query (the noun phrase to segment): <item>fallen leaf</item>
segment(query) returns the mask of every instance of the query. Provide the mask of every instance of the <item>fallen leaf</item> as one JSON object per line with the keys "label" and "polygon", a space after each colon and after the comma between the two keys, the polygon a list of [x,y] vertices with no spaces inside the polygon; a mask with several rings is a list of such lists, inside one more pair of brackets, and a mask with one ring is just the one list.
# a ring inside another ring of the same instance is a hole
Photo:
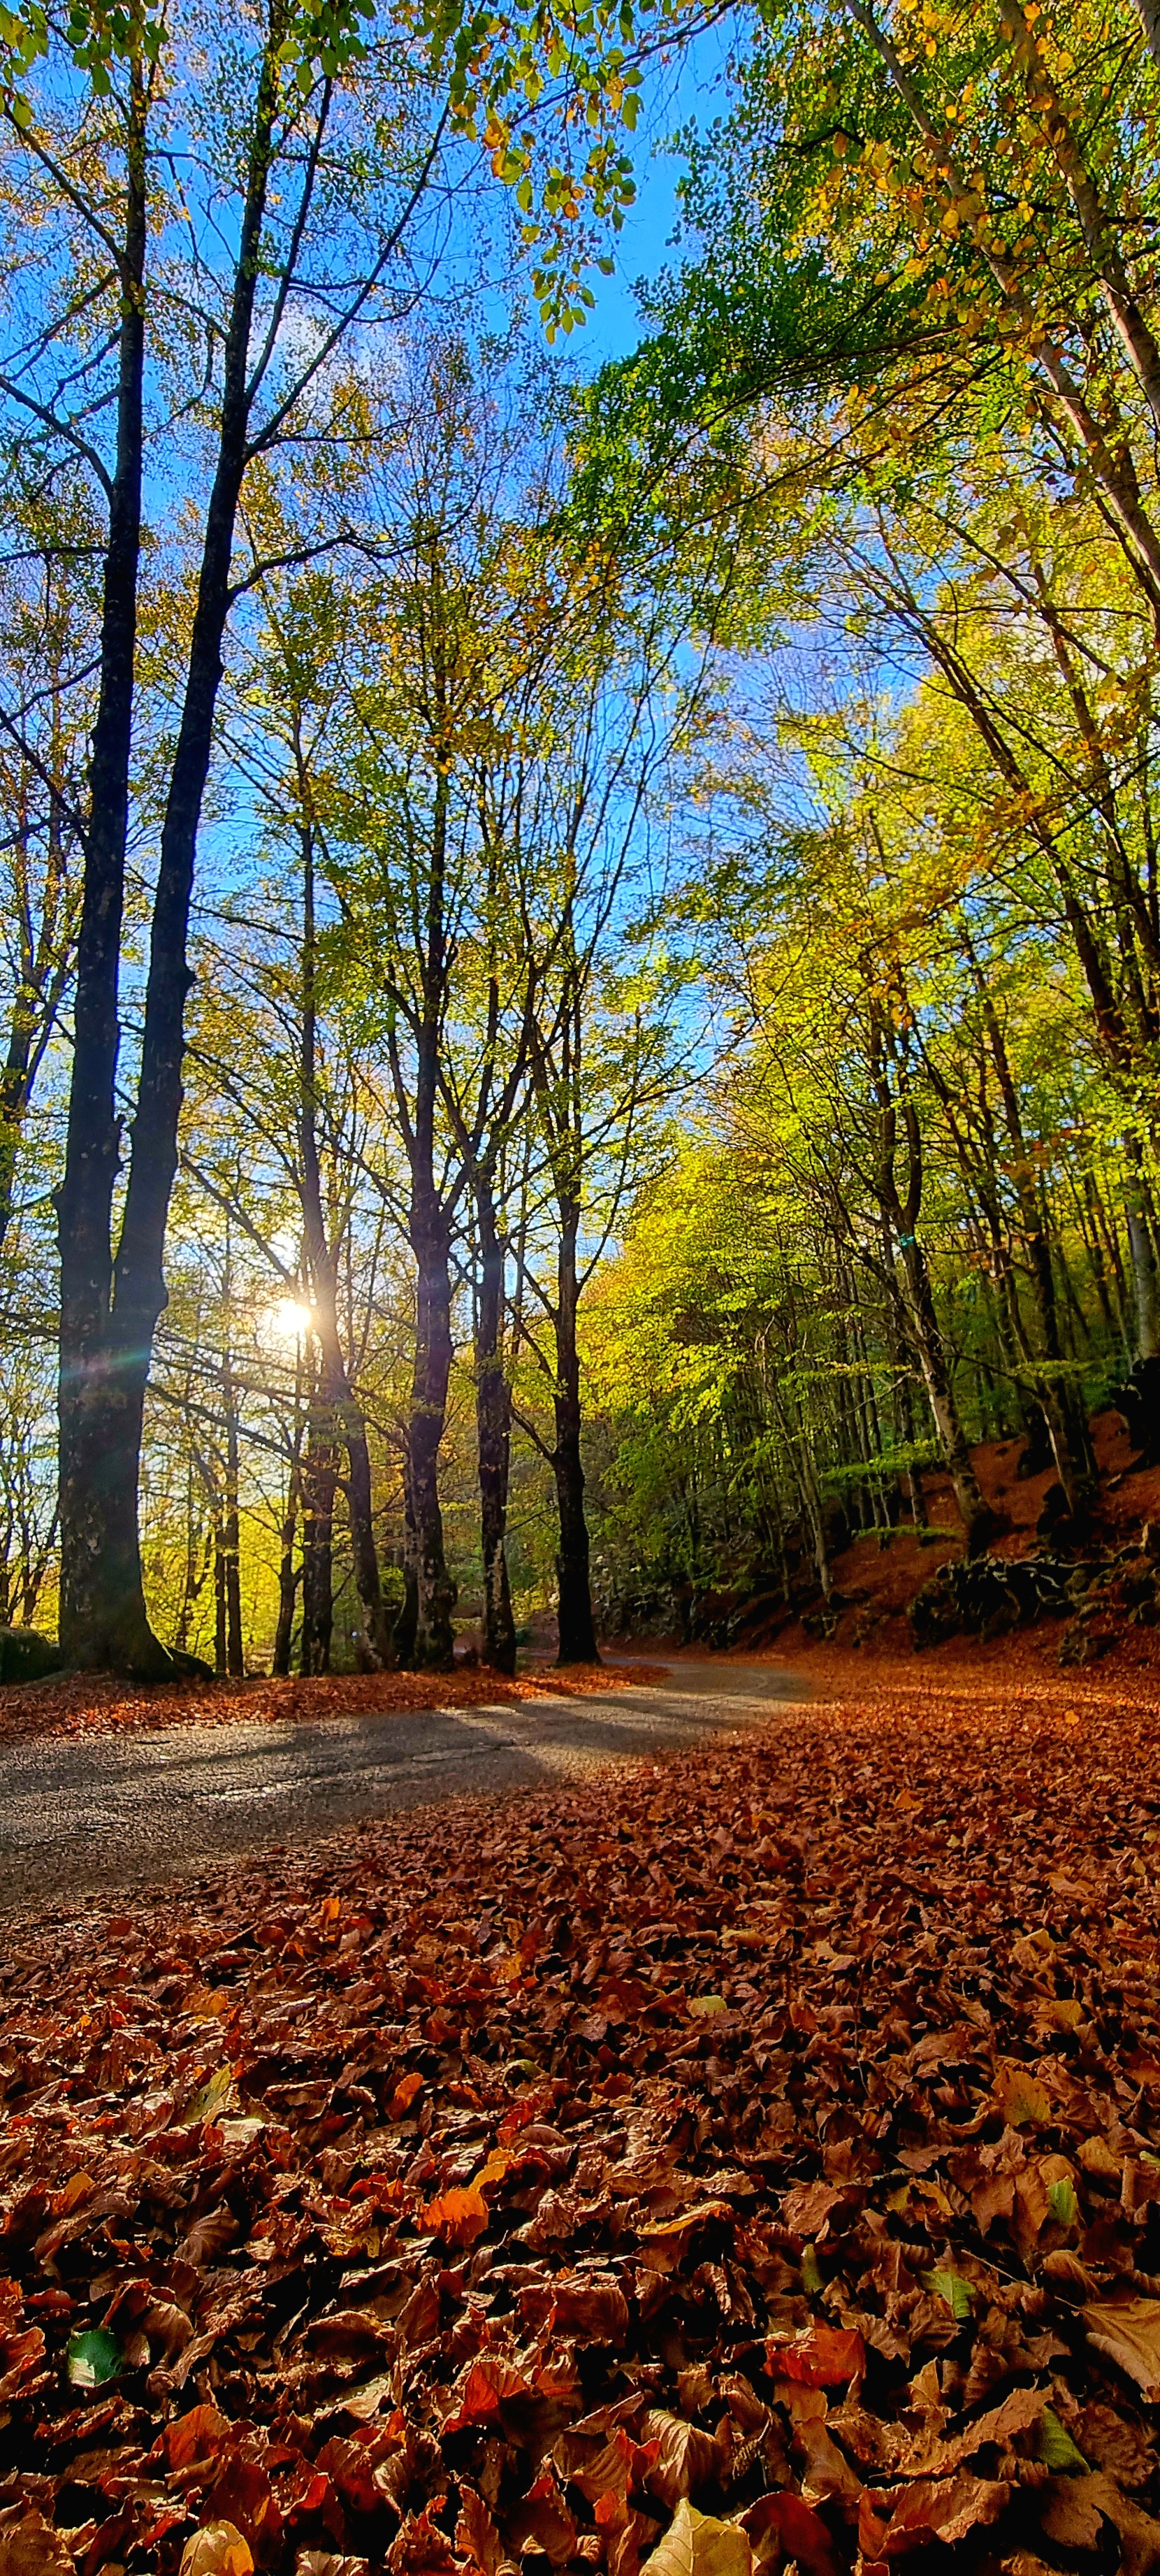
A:
{"label": "fallen leaf", "polygon": [[1087,2337],[1095,2349],[1108,2357],[1132,2378],[1150,2401],[1160,2399],[1160,2301],[1134,2297],[1123,2302],[1089,2303],[1081,2312]]}
{"label": "fallen leaf", "polygon": [[670,2527],[642,2567],[648,2576],[751,2576],[752,2556],[748,2536],[737,2523],[704,2515],[683,2499],[678,2505]]}
{"label": "fallen leaf", "polygon": [[180,2563],[180,2576],[249,2576],[254,2566],[253,2555],[241,2532],[227,2519],[204,2525],[186,2544]]}
{"label": "fallen leaf", "polygon": [[423,2224],[449,2246],[470,2247],[488,2227],[488,2208],[482,2194],[475,2184],[465,2188],[452,2188],[432,2201],[423,2212]]}
{"label": "fallen leaf", "polygon": [[777,2376],[810,2388],[822,2388],[843,2384],[862,2373],[865,2367],[865,2346],[861,2334],[855,2330],[819,2325],[810,2327],[792,2341],[784,2342],[771,2337],[766,2345],[767,2367]]}

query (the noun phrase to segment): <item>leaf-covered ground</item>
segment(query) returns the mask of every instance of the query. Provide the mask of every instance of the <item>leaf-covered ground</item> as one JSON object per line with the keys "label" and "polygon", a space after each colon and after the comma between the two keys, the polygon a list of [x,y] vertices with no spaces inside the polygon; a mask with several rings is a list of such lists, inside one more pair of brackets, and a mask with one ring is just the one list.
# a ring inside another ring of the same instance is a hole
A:
{"label": "leaf-covered ground", "polygon": [[894,1693],[774,1714],[757,1737],[563,1792],[378,1824],[290,1864],[184,1885],[176,1903],[4,1923],[0,2060],[7,2108],[0,2157],[0,2576],[186,2569],[186,2576],[385,2566],[395,2576],[574,2568],[631,2576],[659,2549],[656,2576],[929,2565],[1146,2571],[1160,2564],[1160,2077],[1154,1873],[1160,1848],[1160,1719],[1147,1701],[997,1687],[933,1690],[907,1675]]}

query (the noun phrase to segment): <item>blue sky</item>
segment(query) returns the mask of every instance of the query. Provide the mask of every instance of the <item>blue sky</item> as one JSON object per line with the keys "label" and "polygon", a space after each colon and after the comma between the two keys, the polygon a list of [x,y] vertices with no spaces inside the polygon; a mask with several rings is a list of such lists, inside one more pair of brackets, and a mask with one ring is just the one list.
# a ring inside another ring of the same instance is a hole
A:
{"label": "blue sky", "polygon": [[618,238],[608,246],[617,264],[612,278],[592,277],[598,303],[581,336],[573,340],[571,355],[585,368],[629,353],[641,335],[634,292],[638,280],[651,280],[678,255],[668,245],[678,219],[677,188],[683,167],[681,156],[664,148],[674,131],[694,121],[704,132],[724,110],[725,101],[723,77],[730,39],[730,22],[708,30],[685,50],[678,66],[647,84],[647,106],[636,137],[637,200]]}

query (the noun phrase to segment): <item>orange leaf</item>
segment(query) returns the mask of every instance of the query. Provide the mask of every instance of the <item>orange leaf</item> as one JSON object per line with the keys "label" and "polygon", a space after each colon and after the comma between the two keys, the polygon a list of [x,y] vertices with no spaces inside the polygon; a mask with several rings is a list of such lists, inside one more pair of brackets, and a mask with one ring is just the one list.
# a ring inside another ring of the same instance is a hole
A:
{"label": "orange leaf", "polygon": [[423,2088],[423,2078],[420,2072],[412,2070],[400,2080],[393,2093],[389,2106],[389,2117],[393,2119],[403,2118]]}
{"label": "orange leaf", "polygon": [[531,2396],[530,2385],[520,2372],[497,2356],[485,2356],[471,2364],[462,2386],[457,2409],[445,2419],[442,2428],[443,2435],[497,2418],[505,2398]]}
{"label": "orange leaf", "polygon": [[766,2345],[768,2367],[779,2376],[807,2387],[820,2388],[839,2385],[862,2373],[865,2365],[865,2347],[861,2336],[856,2330],[819,2325],[810,2328],[792,2343],[783,2344],[770,2337]]}
{"label": "orange leaf", "polygon": [[200,2404],[189,2410],[167,2426],[164,2439],[171,2469],[183,2469],[195,2461],[213,2458],[231,2429],[228,2420],[211,2404]]}
{"label": "orange leaf", "polygon": [[449,2246],[470,2247],[489,2225],[487,2205],[477,2185],[473,2184],[465,2188],[454,2187],[432,2201],[423,2212],[423,2224]]}

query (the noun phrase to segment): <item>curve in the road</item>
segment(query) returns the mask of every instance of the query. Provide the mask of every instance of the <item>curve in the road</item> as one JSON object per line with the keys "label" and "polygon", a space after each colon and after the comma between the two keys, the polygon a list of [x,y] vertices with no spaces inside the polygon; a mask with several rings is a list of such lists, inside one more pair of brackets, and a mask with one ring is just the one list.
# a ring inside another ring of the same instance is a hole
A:
{"label": "curve in the road", "polygon": [[570,1699],[546,1697],[509,1706],[368,1715],[274,1724],[242,1721],[229,1729],[184,1725],[156,1734],[48,1739],[0,1755],[0,1901],[12,1906],[33,1898],[162,1880],[271,1846],[306,1843],[344,1825],[398,1809],[538,1785],[628,1757],[677,1748],[761,1719],[770,1702],[809,1698],[808,1685],[771,1667],[703,1666],[678,1664],[667,1683]]}

